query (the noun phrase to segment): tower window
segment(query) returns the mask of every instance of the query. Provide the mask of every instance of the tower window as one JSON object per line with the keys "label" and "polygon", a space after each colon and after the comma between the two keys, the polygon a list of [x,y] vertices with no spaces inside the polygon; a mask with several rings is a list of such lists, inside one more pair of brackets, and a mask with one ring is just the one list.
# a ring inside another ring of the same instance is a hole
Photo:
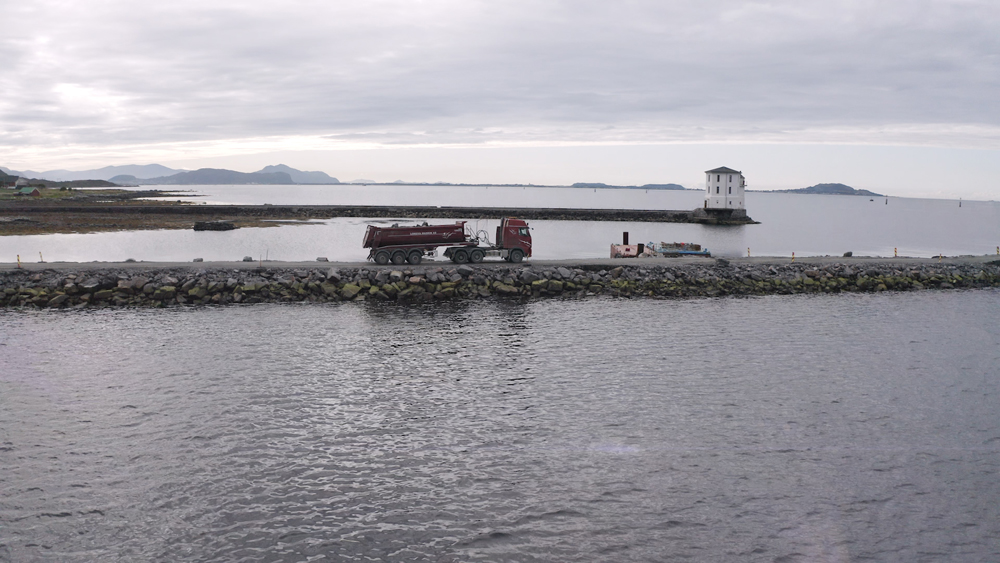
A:
{"label": "tower window", "polygon": [[717,195],[719,192],[719,188],[717,185],[716,190]]}
{"label": "tower window", "polygon": [[732,192],[732,186],[729,186],[729,190],[728,188],[729,192],[727,193],[731,194]]}
{"label": "tower window", "polygon": [[717,182],[720,181],[721,175],[718,175],[717,173]]}

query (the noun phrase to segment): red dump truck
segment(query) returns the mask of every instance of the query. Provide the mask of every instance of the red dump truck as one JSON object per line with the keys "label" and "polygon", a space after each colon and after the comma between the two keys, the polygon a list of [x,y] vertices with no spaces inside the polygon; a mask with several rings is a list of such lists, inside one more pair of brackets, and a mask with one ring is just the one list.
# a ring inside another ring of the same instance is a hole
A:
{"label": "red dump truck", "polygon": [[430,225],[404,226],[394,225],[390,227],[368,225],[364,238],[364,248],[371,248],[368,258],[381,266],[390,263],[398,265],[406,263],[419,264],[425,255],[433,255],[438,248],[444,247],[443,255],[457,263],[478,263],[488,256],[496,256],[510,262],[520,262],[533,253],[529,227],[525,221],[512,218],[503,218],[497,228],[495,244],[490,242],[485,231],[474,233],[467,230],[465,220],[448,225]]}

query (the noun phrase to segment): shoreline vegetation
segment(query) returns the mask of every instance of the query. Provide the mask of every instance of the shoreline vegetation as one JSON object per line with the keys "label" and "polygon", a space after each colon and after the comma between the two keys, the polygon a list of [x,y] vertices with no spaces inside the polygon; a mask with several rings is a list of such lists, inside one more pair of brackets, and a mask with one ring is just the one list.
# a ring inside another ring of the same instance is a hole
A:
{"label": "shoreline vegetation", "polygon": [[[209,206],[175,200],[170,202],[170,198],[189,197],[188,193],[158,190],[93,189],[57,188],[39,188],[40,196],[18,196],[7,190],[0,190],[0,236],[55,234],[72,234],[140,230],[177,229],[193,229],[195,221],[187,210],[199,208],[197,220],[229,220],[225,213],[215,214],[205,209]],[[266,217],[249,215],[238,219],[237,227],[268,227],[300,223],[270,220]]]}
{"label": "shoreline vegetation", "polygon": [[259,263],[161,265],[140,263],[122,264],[31,264],[24,268],[0,267],[0,307],[30,309],[135,308],[266,303],[322,303],[371,300],[401,304],[484,299],[527,300],[547,298],[576,299],[596,296],[658,299],[805,294],[899,292],[1000,287],[1000,262],[984,256],[946,259],[912,259],[820,258],[790,263],[783,260],[704,260],[681,262],[659,259],[623,262],[602,260],[514,265],[495,263],[474,265],[431,264],[398,268],[363,264],[319,265]]}

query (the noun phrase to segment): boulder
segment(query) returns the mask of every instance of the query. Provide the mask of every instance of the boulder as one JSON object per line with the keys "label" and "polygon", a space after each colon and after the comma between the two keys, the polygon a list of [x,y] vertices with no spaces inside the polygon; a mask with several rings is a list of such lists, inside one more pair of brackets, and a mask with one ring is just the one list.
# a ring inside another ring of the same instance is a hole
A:
{"label": "boulder", "polygon": [[341,296],[345,299],[352,299],[358,295],[361,290],[360,286],[352,284],[346,284],[340,291]]}
{"label": "boulder", "polygon": [[531,284],[541,279],[539,276],[530,270],[524,269],[519,277],[522,284]]}
{"label": "boulder", "polygon": [[516,287],[500,282],[502,283],[497,283],[494,287],[496,292],[501,295],[515,295],[519,293],[519,291]]}
{"label": "boulder", "polygon": [[172,298],[176,295],[176,287],[172,286],[163,286],[156,289],[152,297],[155,301],[156,300],[160,301]]}

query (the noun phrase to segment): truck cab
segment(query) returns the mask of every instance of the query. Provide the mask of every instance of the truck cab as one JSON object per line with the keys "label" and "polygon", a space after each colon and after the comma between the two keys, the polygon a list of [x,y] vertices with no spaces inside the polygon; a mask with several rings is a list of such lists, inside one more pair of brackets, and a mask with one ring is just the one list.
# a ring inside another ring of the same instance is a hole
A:
{"label": "truck cab", "polygon": [[526,221],[514,218],[503,218],[497,228],[496,245],[504,259],[511,262],[518,262],[532,255],[532,244],[530,230]]}

